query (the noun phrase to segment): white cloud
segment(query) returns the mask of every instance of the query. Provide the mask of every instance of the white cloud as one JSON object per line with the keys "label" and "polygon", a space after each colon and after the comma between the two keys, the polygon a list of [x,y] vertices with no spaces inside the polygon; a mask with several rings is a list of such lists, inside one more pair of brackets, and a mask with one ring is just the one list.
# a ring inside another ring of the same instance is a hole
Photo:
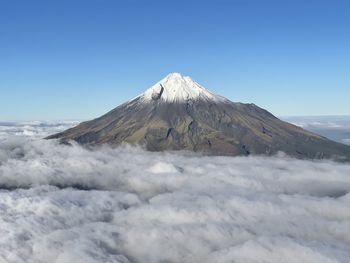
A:
{"label": "white cloud", "polygon": [[350,116],[316,116],[312,117],[288,117],[282,118],[285,120],[303,128],[317,133],[322,135],[332,140],[342,143],[350,145],[350,140],[348,139],[350,135]]}
{"label": "white cloud", "polygon": [[13,135],[17,136],[21,136],[33,138],[42,138],[69,128],[78,124],[78,121],[61,121],[57,122],[51,121],[52,122],[45,121],[47,122],[39,121],[28,121],[26,122],[0,122],[0,141],[9,136]]}
{"label": "white cloud", "polygon": [[336,129],[340,128],[341,129],[350,128],[350,116],[303,116],[305,117],[299,116],[300,117],[296,116],[297,117],[283,117],[281,118],[296,125],[307,128],[308,127],[318,128],[323,129]]}
{"label": "white cloud", "polygon": [[[37,140],[29,136],[15,137],[10,133],[0,141],[0,208],[0,262],[185,262],[235,262],[239,263],[268,262],[347,262],[350,257],[350,165],[335,163],[330,161],[316,162],[296,160],[285,157],[268,158],[258,157],[204,157],[181,153],[150,153],[138,148],[116,148],[103,147],[93,150],[87,150],[75,144],[71,146],[60,145],[54,141]],[[42,132],[36,130],[34,138]]]}
{"label": "white cloud", "polygon": [[346,139],[342,139],[343,143],[348,144],[350,145],[350,138],[344,138]]}

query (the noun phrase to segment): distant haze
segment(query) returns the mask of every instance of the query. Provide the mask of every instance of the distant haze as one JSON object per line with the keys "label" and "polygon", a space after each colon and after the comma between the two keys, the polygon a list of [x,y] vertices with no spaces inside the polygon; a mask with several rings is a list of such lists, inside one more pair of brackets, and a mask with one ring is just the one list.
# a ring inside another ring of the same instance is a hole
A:
{"label": "distant haze", "polygon": [[287,121],[311,131],[315,132],[324,136],[330,139],[346,144],[350,145],[350,116],[311,116],[307,117],[282,117],[283,120]]}

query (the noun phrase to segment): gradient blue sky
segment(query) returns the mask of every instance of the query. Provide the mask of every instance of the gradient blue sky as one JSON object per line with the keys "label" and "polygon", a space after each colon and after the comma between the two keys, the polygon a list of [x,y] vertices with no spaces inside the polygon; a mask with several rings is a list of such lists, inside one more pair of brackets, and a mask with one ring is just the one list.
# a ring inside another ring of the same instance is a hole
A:
{"label": "gradient blue sky", "polygon": [[207,88],[234,101],[252,102],[278,115],[350,115],[350,0],[231,0],[201,1],[65,0],[0,0],[0,120],[24,120],[87,119],[101,115],[124,101],[134,97],[170,72],[180,72],[193,78]]}

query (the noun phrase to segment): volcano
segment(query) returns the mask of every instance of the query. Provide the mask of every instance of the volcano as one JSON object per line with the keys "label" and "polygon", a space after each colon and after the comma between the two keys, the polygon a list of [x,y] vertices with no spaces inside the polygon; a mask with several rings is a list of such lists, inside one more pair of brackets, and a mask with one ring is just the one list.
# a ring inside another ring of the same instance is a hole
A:
{"label": "volcano", "polygon": [[333,141],[314,133],[280,120],[272,114],[254,104],[235,103],[206,89],[190,78],[173,72],[137,97],[121,105],[104,115],[96,119],[82,123],[75,127],[49,137],[47,139],[58,139],[65,144],[72,140],[84,145],[92,146],[104,144],[109,144],[115,146],[123,144],[141,145],[150,151],[181,150],[198,152],[210,155],[228,155],[232,156],[245,155],[274,155],[280,152],[297,158],[318,159],[330,158],[338,160],[350,161],[350,147]]}

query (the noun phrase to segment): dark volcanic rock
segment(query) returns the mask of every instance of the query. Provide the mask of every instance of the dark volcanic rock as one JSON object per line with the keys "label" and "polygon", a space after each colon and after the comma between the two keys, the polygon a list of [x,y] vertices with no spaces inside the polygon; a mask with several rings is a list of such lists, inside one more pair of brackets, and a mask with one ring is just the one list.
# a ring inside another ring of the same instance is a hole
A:
{"label": "dark volcanic rock", "polygon": [[50,139],[59,139],[63,142],[74,140],[85,145],[97,145],[107,143],[113,145],[119,145],[123,143],[138,144],[142,145],[151,151],[178,150],[184,150],[200,152],[216,155],[243,155],[256,154],[273,155],[280,152],[299,158],[319,159],[330,158],[346,161],[350,161],[350,147],[330,140],[321,136],[280,120],[267,111],[253,104],[234,103],[222,97],[213,94],[200,86],[190,78],[175,73],[169,75],[137,98],[123,104],[106,114],[92,121],[84,122],[77,126],[61,133],[48,137]]}

